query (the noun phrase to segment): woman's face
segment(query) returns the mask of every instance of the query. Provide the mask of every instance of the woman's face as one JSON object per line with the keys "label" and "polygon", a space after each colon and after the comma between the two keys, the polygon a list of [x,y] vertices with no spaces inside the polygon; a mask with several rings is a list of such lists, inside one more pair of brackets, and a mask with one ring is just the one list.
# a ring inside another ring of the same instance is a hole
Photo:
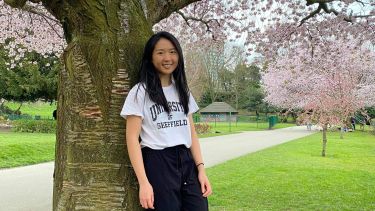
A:
{"label": "woman's face", "polygon": [[168,39],[162,38],[156,43],[156,44],[152,54],[152,62],[159,74],[164,75],[169,75],[173,73],[173,72],[176,68],[178,64],[178,62],[179,56],[177,51],[173,44]]}

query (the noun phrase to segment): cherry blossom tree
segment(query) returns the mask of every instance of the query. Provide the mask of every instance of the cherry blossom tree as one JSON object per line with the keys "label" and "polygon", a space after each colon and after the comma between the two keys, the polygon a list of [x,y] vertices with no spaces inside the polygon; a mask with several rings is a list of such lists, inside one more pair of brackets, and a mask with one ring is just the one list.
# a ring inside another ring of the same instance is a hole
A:
{"label": "cherry blossom tree", "polygon": [[[250,54],[255,50],[267,58],[274,58],[281,49],[286,48],[297,43],[310,47],[310,51],[316,51],[315,42],[324,32],[324,37],[341,36],[348,39],[367,40],[373,43],[374,28],[374,3],[370,0],[316,0],[296,1],[274,0],[263,1],[255,0],[250,1],[188,0],[173,1],[167,0],[115,0],[111,1],[97,0],[80,1],[54,0],[0,0],[0,43],[7,43],[11,59],[7,68],[11,69],[22,63],[22,58],[25,52],[35,50],[41,53],[54,52],[61,52],[62,67],[59,74],[58,109],[58,125],[55,166],[53,210],[91,209],[96,210],[139,210],[137,186],[126,151],[123,119],[118,115],[129,88],[135,83],[137,69],[144,44],[154,30],[169,30],[186,43],[208,38],[220,41],[227,39],[244,41]],[[372,9],[358,12],[349,8],[356,3],[362,8]]]}
{"label": "cherry blossom tree", "polygon": [[306,122],[314,122],[323,127],[323,145],[322,156],[326,156],[326,133],[328,125],[338,125],[342,127],[346,125],[349,118],[353,116],[355,112],[367,106],[375,106],[375,101],[373,95],[375,91],[375,54],[374,49],[364,44],[360,45],[355,41],[350,41],[336,40],[332,39],[319,46],[314,46],[314,54],[311,54],[311,49],[300,46],[288,50],[280,55],[273,61],[269,64],[263,76],[263,81],[267,94],[266,101],[278,107],[292,109],[302,109],[302,113],[301,118]]}
{"label": "cherry blossom tree", "polygon": [[[46,48],[50,39],[42,29],[47,29],[49,24],[57,21],[56,26],[60,26],[59,30],[49,29],[48,33],[57,38],[61,29],[66,43],[62,57],[62,67],[59,74],[58,109],[58,124],[54,181],[53,210],[73,210],[80,209],[103,210],[142,210],[139,205],[136,179],[126,152],[125,139],[125,126],[124,121],[119,115],[124,98],[134,81],[144,44],[152,33],[152,26],[173,12],[184,7],[193,1],[98,1],[12,0],[5,0],[7,4],[17,9],[11,9],[2,3],[2,10],[10,13],[1,12],[2,26],[18,28],[0,36],[7,38],[21,37],[19,41],[24,47],[40,51]],[[29,37],[43,45],[23,43],[21,31],[25,28],[27,33],[23,38]],[[36,13],[46,19],[45,25],[38,25]],[[65,42],[61,38],[56,47]],[[7,25],[8,21],[16,21]],[[14,49],[15,44],[9,46]],[[19,51],[15,49],[15,54]],[[36,38],[32,36],[41,36]]]}
{"label": "cherry blossom tree", "polygon": [[235,1],[210,1],[206,0],[196,2],[173,14],[167,19],[163,20],[153,27],[155,30],[168,29],[176,33],[186,42],[192,42],[204,38],[211,38],[217,40],[228,39],[232,41],[242,41],[246,47],[249,55],[255,52],[261,53],[266,58],[273,58],[280,48],[287,48],[296,43],[300,43],[311,48],[323,37],[338,36],[349,39],[366,40],[370,40],[373,44],[375,40],[375,2],[368,0],[295,0],[291,1],[281,0],[273,0],[261,1],[257,0],[249,1],[245,0]]}
{"label": "cherry blossom tree", "polygon": [[5,49],[9,51],[8,56],[10,59],[7,64],[8,68],[14,68],[17,66],[23,67],[25,53],[35,51],[43,55],[54,53],[59,55],[62,53],[66,43],[63,37],[63,29],[60,22],[50,14],[47,11],[42,5],[33,3],[27,4],[20,9],[10,7],[4,4],[4,1],[0,1],[0,23],[1,27],[0,34],[0,44],[4,45]]}

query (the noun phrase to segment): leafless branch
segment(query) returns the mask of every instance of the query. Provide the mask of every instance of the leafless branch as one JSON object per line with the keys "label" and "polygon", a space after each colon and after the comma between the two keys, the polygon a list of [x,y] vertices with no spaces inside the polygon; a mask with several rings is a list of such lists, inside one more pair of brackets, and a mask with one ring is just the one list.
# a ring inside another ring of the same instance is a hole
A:
{"label": "leafless branch", "polygon": [[53,25],[47,20],[45,16],[42,16],[42,17],[48,24],[57,35],[59,38],[63,39],[64,37],[60,35]]}
{"label": "leafless branch", "polygon": [[25,5],[27,0],[4,0],[5,3],[14,8],[21,8]]}
{"label": "leafless branch", "polygon": [[185,14],[180,11],[176,11],[177,15],[178,14],[184,19],[188,26],[190,26],[189,21],[190,20],[194,21],[201,22],[205,25],[207,29],[206,31],[208,32],[212,32],[209,25],[212,22],[216,22],[220,27],[220,22],[219,24],[218,20],[214,19],[205,20],[202,18],[198,18],[190,16],[186,16]]}
{"label": "leafless branch", "polygon": [[306,6],[309,6],[317,3],[321,4],[321,3],[325,4],[326,3],[337,1],[338,0],[306,0]]}
{"label": "leafless branch", "polygon": [[[332,2],[337,0],[307,0],[306,6],[309,6],[313,4],[318,3],[319,4],[318,8],[313,11],[308,15],[302,19],[301,20],[299,26],[303,25],[307,20],[313,17],[322,12],[322,10],[326,13],[332,13],[337,16],[342,15],[344,16],[343,20],[348,22],[353,23],[355,18],[367,18],[375,16],[373,15],[351,15],[353,14],[348,15],[341,13],[338,11],[332,8],[329,8],[327,3]],[[362,1],[358,0],[357,2],[361,3],[362,5],[367,4]]]}
{"label": "leafless branch", "polygon": [[[312,42],[313,38],[313,37],[308,27],[307,30],[307,31],[309,35],[310,42]],[[314,44],[311,44],[311,57],[314,57]]]}
{"label": "leafless branch", "polygon": [[364,2],[360,0],[357,0],[355,1],[359,3],[363,5],[361,6],[365,6],[365,4],[370,4],[365,2]]}
{"label": "leafless branch", "polygon": [[58,24],[60,24],[60,22],[54,18],[51,17],[47,15],[43,12],[34,7],[33,7],[29,5],[25,5],[22,9],[23,10],[40,16],[47,20],[47,19],[54,22]]}
{"label": "leafless branch", "polygon": [[[168,17],[168,16],[174,12],[179,10],[195,2],[197,2],[200,0],[180,0],[176,1],[168,0],[160,0],[154,1],[156,0],[144,0],[146,5],[148,9],[148,18],[149,22],[153,25],[157,23],[161,20]],[[57,1],[62,1],[60,0],[54,0]]]}
{"label": "leafless branch", "polygon": [[301,26],[303,24],[309,19],[313,17],[317,14],[320,13],[321,9],[322,9],[320,5],[319,5],[317,9],[313,11],[307,16],[301,20],[299,26]]}

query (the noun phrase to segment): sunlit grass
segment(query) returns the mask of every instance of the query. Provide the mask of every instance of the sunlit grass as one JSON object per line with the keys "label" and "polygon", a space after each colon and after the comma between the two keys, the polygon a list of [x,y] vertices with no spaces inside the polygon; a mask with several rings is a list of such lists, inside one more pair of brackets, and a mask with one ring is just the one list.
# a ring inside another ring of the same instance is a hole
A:
{"label": "sunlit grass", "polygon": [[[20,112],[21,110],[21,114],[27,114],[33,116],[38,115],[45,119],[51,119],[53,118],[52,114],[53,112],[56,108],[56,104],[55,103],[49,104],[51,103],[38,101],[36,102],[24,102],[21,107]],[[10,109],[15,110],[20,106],[20,103],[16,102],[5,102],[4,105],[9,107]]]}
{"label": "sunlit grass", "polygon": [[321,157],[321,133],[316,134],[236,159],[208,169],[207,171],[214,189],[214,194],[209,198],[210,210],[215,211],[282,210],[375,210],[375,136],[367,132],[356,131],[352,133],[346,133],[344,139],[340,139],[338,132],[328,133],[327,157]]}
{"label": "sunlit grass", "polygon": [[37,133],[20,133],[11,132],[7,133],[0,133],[0,168],[6,168],[34,164],[53,160],[55,152],[55,134]]}
{"label": "sunlit grass", "polygon": [[[264,122],[254,123],[256,122],[243,122],[233,123],[229,124],[229,122],[217,122],[216,124],[213,122],[209,122],[211,123],[207,123],[211,126],[211,132],[206,134],[200,134],[199,136],[200,138],[216,136],[232,134],[238,133],[244,131],[255,131],[268,130],[269,128],[269,124]],[[292,123],[278,123],[271,129],[277,129],[289,127],[296,126],[296,124]]]}

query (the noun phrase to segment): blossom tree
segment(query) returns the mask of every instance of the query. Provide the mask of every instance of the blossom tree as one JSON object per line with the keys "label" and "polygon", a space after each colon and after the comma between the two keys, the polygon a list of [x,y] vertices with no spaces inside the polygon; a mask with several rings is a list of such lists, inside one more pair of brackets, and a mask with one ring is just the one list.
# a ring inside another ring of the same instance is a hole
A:
{"label": "blossom tree", "polygon": [[[61,26],[55,32],[51,27],[49,32],[52,37],[58,38],[61,30],[66,43],[62,57],[62,67],[59,74],[58,109],[58,123],[54,181],[53,210],[73,210],[80,209],[103,210],[141,210],[138,201],[137,183],[126,152],[125,141],[125,127],[124,120],[118,115],[125,97],[135,79],[136,72],[143,49],[143,45],[152,33],[152,25],[164,18],[174,11],[184,7],[193,1],[102,1],[74,1],[6,0],[5,3],[17,9],[11,9],[1,1],[2,10],[9,13],[1,12],[2,26],[18,28],[10,33],[0,35],[17,41],[27,48],[40,51],[48,47],[47,43],[50,39],[44,30],[50,23],[53,27]],[[37,18],[45,18],[44,25],[39,25]],[[64,40],[60,39],[54,50],[64,44]],[[22,43],[27,37],[36,43],[28,42]],[[29,33],[24,35],[22,29]],[[18,45],[10,44],[11,48]],[[34,25],[39,28],[30,28]],[[15,49],[15,54],[20,53]],[[2,27],[1,33],[5,32]]]}
{"label": "blossom tree", "polygon": [[322,156],[326,156],[326,144],[327,142],[326,133],[328,125],[339,125],[343,128],[346,124],[348,119],[357,111],[367,106],[375,106],[375,101],[373,95],[375,91],[375,54],[374,50],[365,45],[360,45],[355,41],[330,40],[325,42],[324,45],[316,46],[314,50],[314,54],[311,54],[311,50],[301,47],[290,49],[279,56],[273,61],[269,65],[263,76],[263,81],[267,94],[265,100],[273,105],[283,108],[294,109],[302,109],[302,113],[301,118],[306,122],[314,122],[323,127],[323,145]]}
{"label": "blossom tree", "polygon": [[184,0],[175,1],[167,0],[114,0],[110,1],[98,0],[2,0],[0,4],[0,43],[6,45],[10,53],[9,70],[21,64],[24,50],[42,52],[61,52],[62,67],[59,73],[58,110],[58,123],[54,183],[53,210],[73,210],[80,209],[103,210],[139,210],[137,184],[126,151],[124,130],[126,125],[118,114],[131,85],[136,81],[136,72],[144,44],[154,30],[167,29],[186,42],[192,42],[205,38],[219,40],[244,38],[250,54],[257,45],[264,56],[272,58],[280,47],[286,47],[296,40],[309,46],[318,37],[322,31],[333,34],[341,33],[357,39],[365,37],[372,42],[369,36],[373,35],[373,8],[362,13],[351,12],[350,6],[356,2],[363,8],[374,6],[371,0],[306,0],[286,1],[282,0],[254,1]]}

